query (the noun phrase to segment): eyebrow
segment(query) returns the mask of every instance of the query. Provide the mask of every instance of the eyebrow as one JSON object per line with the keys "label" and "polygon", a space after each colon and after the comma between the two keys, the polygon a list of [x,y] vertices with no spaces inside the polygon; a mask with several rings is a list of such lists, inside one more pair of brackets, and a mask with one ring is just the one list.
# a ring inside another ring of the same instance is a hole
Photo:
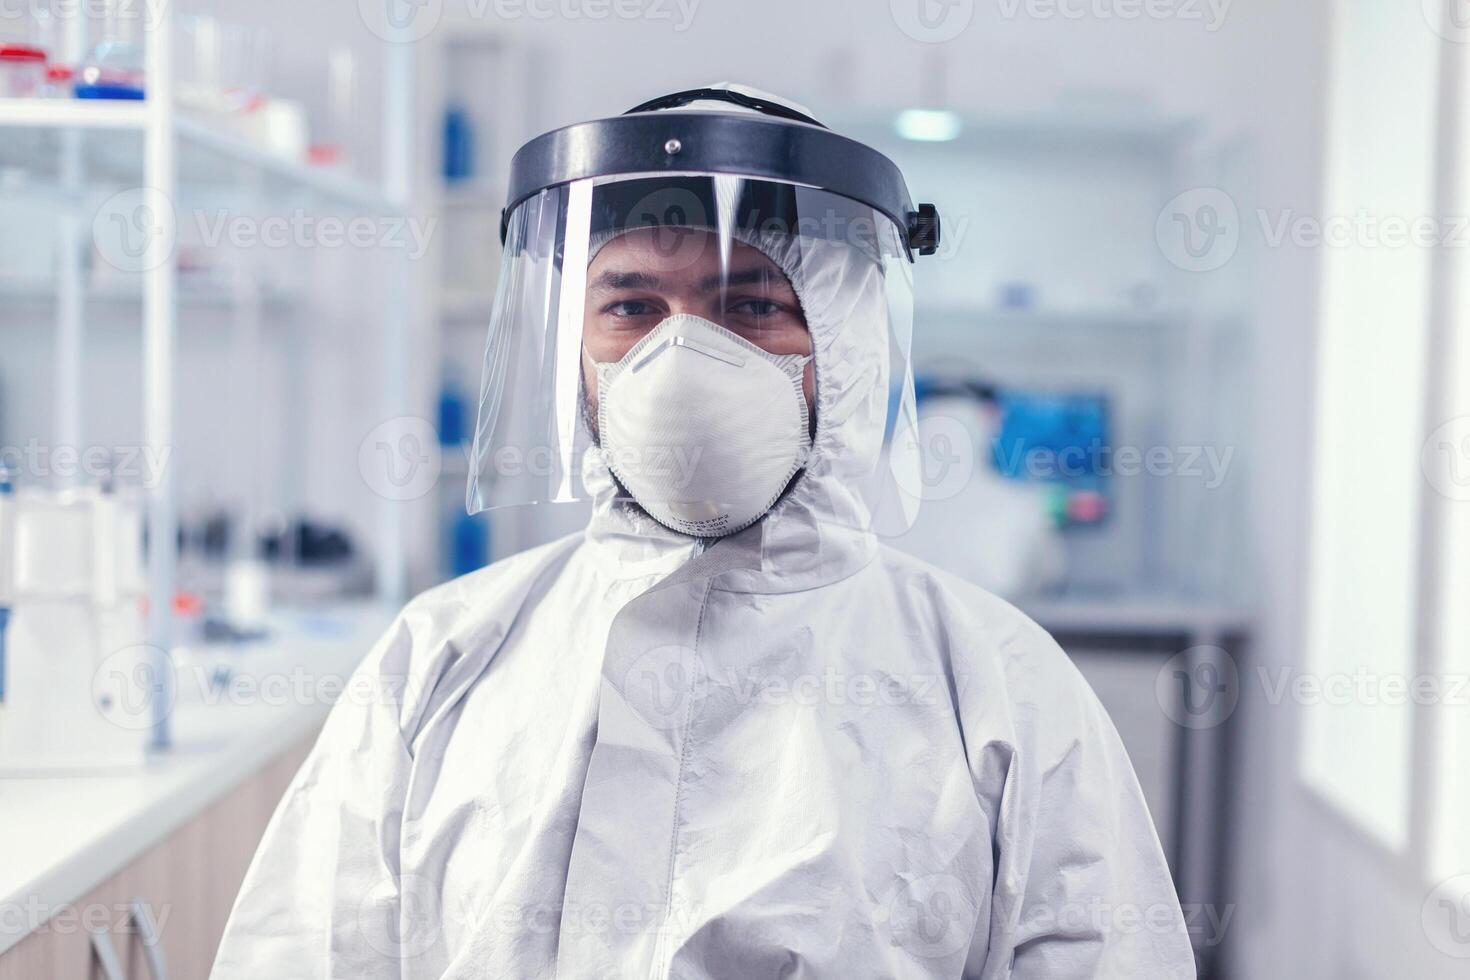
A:
{"label": "eyebrow", "polygon": [[658,289],[660,280],[655,276],[646,273],[634,271],[618,271],[610,270],[602,274],[589,285],[589,289],[603,291],[626,289]]}

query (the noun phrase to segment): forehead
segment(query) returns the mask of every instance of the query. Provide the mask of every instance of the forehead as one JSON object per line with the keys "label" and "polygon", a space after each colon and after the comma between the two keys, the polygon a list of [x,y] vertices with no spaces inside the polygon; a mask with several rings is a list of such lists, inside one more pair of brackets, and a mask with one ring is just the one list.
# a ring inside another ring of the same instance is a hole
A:
{"label": "forehead", "polygon": [[640,228],[620,234],[601,248],[589,264],[588,275],[589,284],[595,284],[598,277],[608,274],[639,273],[656,277],[661,282],[686,282],[725,278],[731,273],[758,270],[783,283],[787,282],[785,275],[762,251],[740,242],[730,241],[728,267],[722,258],[720,237],[711,230],[685,227]]}

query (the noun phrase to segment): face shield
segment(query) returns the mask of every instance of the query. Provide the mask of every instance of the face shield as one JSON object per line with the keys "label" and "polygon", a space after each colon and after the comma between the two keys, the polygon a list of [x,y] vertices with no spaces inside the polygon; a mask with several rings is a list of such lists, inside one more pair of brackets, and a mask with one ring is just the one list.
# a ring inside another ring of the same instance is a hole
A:
{"label": "face shield", "polygon": [[[816,126],[753,114],[651,112],[559,130],[527,145],[513,163],[511,202],[503,217],[504,255],[487,342],[467,498],[470,512],[511,505],[576,501],[609,492],[674,530],[700,537],[720,537],[750,525],[803,485],[821,518],[860,527],[906,528],[919,493],[910,348],[912,305],[911,255],[937,243],[937,217],[909,210],[896,169],[877,153]],[[826,160],[820,168],[792,167],[793,150]]]}

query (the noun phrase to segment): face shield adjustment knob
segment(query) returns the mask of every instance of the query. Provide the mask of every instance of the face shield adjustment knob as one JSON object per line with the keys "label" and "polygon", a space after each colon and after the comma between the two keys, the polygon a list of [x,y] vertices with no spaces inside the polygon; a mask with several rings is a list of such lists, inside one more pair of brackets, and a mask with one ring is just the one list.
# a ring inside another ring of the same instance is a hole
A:
{"label": "face shield adjustment knob", "polygon": [[670,138],[664,144],[664,149],[665,153],[671,156],[679,154],[683,149],[681,140],[675,138]]}
{"label": "face shield adjustment knob", "polygon": [[920,203],[917,211],[907,213],[908,245],[920,255],[930,255],[936,252],[941,239],[941,223],[940,216],[933,204]]}

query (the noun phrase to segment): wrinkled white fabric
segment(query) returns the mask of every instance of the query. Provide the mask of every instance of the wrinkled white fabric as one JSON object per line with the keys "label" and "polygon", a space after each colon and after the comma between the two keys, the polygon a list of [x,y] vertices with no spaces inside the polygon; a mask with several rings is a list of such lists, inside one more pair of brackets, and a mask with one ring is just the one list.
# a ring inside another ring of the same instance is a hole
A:
{"label": "wrinkled white fabric", "polygon": [[817,427],[808,468],[763,520],[707,546],[661,526],[619,496],[594,449],[584,460],[596,507],[586,532],[500,562],[414,599],[359,668],[356,688],[380,693],[341,701],[273,818],[232,913],[213,973],[216,978],[763,978],[767,977],[1184,978],[1195,974],[1180,910],[1143,798],[1117,734],[1080,675],[1046,634],[996,597],[876,543],[860,487],[880,466],[889,364],[881,269],[846,246],[800,239],[786,262],[814,339]]}

